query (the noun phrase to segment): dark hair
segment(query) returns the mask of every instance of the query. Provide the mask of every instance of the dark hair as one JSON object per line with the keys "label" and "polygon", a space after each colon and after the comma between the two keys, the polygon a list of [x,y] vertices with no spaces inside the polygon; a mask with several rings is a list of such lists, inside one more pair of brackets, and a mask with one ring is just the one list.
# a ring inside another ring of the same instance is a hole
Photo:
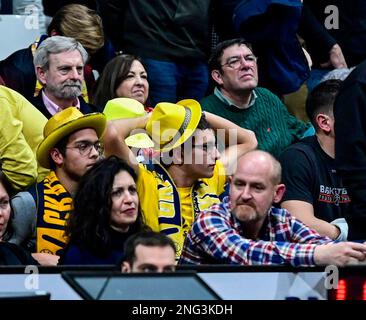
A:
{"label": "dark hair", "polygon": [[[212,126],[209,124],[207,120],[204,112],[203,111],[200,120],[198,124],[194,133],[196,132],[196,130],[213,130]],[[195,134],[193,134],[191,137],[184,142],[182,150],[183,150],[185,146],[186,146],[190,147],[195,144]]]}
{"label": "dark hair", "polygon": [[[69,141],[69,137],[76,131],[73,132],[62,138],[55,144],[54,148],[58,149],[59,151],[62,155],[64,158],[66,155],[66,148]],[[54,170],[56,169],[56,165],[52,158],[50,154],[49,155],[50,170]]]}
{"label": "dark hair", "polygon": [[[70,238],[70,243],[82,246],[101,256],[107,254],[111,247],[111,231],[110,222],[112,203],[111,196],[114,178],[120,171],[125,171],[131,175],[135,182],[137,181],[137,176],[134,170],[124,161],[115,156],[111,156],[96,163],[80,180],[77,191],[74,198],[74,209],[71,215],[66,229],[66,233]],[[140,208],[139,210],[137,220],[131,225],[128,232],[138,232],[144,229],[144,225]]]}
{"label": "dark hair", "polygon": [[[12,187],[9,181],[6,176],[0,168],[0,183],[8,194],[9,198],[13,195],[14,192]],[[11,211],[9,220],[7,224],[7,227],[2,237],[3,242],[4,241],[8,241],[12,236],[14,232],[14,230],[12,225],[13,215],[13,211],[10,205],[10,209]]]}
{"label": "dark hair", "polygon": [[221,70],[221,66],[222,64],[221,59],[226,48],[236,45],[244,45],[248,47],[253,53],[254,54],[251,44],[244,39],[242,38],[235,38],[237,39],[232,39],[223,41],[221,42],[214,48],[208,61],[209,70],[211,71],[216,70]]}
{"label": "dark hair", "polygon": [[343,82],[344,81],[336,79],[332,79],[323,82],[316,86],[307,98],[306,103],[306,112],[311,122],[315,128],[317,128],[316,117],[319,113],[323,113],[329,116],[333,116],[333,106],[336,98]]}
{"label": "dark hair", "polygon": [[131,266],[136,259],[136,246],[141,245],[151,247],[163,247],[170,246],[176,254],[176,248],[172,239],[161,233],[149,231],[146,232],[140,232],[129,237],[125,243],[124,248],[125,257],[124,261],[129,262]]}
{"label": "dark hair", "polygon": [[95,93],[93,97],[93,103],[99,107],[104,108],[106,103],[113,98],[117,98],[116,91],[121,83],[126,79],[133,63],[136,60],[140,62],[146,70],[146,67],[143,62],[139,57],[132,55],[127,54],[123,54],[116,57],[109,61],[105,67],[98,81]]}
{"label": "dark hair", "polygon": [[208,129],[212,129],[211,125],[209,124],[207,120],[204,112],[203,111],[199,122],[196,129],[204,130]]}

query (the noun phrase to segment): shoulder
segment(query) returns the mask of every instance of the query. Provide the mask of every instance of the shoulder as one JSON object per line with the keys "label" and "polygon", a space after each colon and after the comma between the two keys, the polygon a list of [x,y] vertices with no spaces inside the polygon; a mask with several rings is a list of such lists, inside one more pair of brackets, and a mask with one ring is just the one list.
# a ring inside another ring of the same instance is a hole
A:
{"label": "shoulder", "polygon": [[279,222],[284,223],[290,220],[291,218],[291,214],[285,209],[281,208],[271,207],[270,212],[271,218],[273,218]]}
{"label": "shoulder", "polygon": [[140,199],[142,197],[148,196],[147,197],[152,196],[152,194],[147,195],[146,190],[150,190],[152,192],[157,189],[157,185],[159,181],[160,181],[159,176],[154,169],[156,167],[153,165],[148,165],[140,163],[138,165],[139,170],[138,173],[137,187],[140,195]]}
{"label": "shoulder", "polygon": [[207,225],[208,224],[213,224],[222,223],[219,221],[231,219],[230,218],[231,214],[229,210],[228,205],[226,201],[226,197],[223,202],[214,204],[208,209],[200,212],[197,216],[196,221],[197,223],[202,225],[203,224]]}
{"label": "shoulder", "polygon": [[16,51],[11,54],[5,59],[1,61],[0,62],[0,66],[10,66],[18,68],[20,62],[23,67],[23,64],[28,62],[29,59],[32,63],[33,66],[33,57],[30,46],[29,48],[24,48]]}
{"label": "shoulder", "polygon": [[255,94],[256,92],[257,98],[255,104],[256,107],[260,106],[264,107],[268,107],[269,104],[272,107],[280,108],[281,109],[285,108],[287,110],[285,106],[278,96],[277,96],[266,88],[258,87],[254,89]]}
{"label": "shoulder", "polygon": [[138,166],[139,167],[138,180],[144,180],[148,179],[152,180],[156,180],[158,179],[158,175],[156,171],[156,165],[152,164],[147,164],[139,163]]}
{"label": "shoulder", "polygon": [[[314,146],[304,141],[302,141],[297,143],[293,144],[288,147],[281,153],[280,157],[280,161],[283,162],[293,162],[293,157],[299,158],[308,159],[309,152],[310,153],[315,154],[316,152]],[[311,138],[313,137],[308,137]]]}
{"label": "shoulder", "polygon": [[18,193],[13,197],[12,196],[11,203],[14,210],[20,210],[31,209],[29,208],[35,205],[35,200],[30,192],[27,191],[23,191]]}
{"label": "shoulder", "polygon": [[80,111],[84,114],[92,113],[97,112],[102,112],[102,110],[98,107],[92,104],[85,102],[85,101],[81,96],[78,98],[80,102]]}
{"label": "shoulder", "polygon": [[280,99],[273,93],[269,90],[265,88],[261,87],[256,87],[254,90],[258,97],[267,98],[273,99],[277,101],[278,99],[280,102]]}
{"label": "shoulder", "polygon": [[31,254],[20,246],[17,245],[9,242],[0,242],[0,265],[25,265],[32,264],[34,265],[39,264],[32,258]]}
{"label": "shoulder", "polygon": [[212,94],[205,97],[201,100],[200,101],[201,106],[203,110],[208,111],[210,112],[216,105],[223,104],[214,94]]}

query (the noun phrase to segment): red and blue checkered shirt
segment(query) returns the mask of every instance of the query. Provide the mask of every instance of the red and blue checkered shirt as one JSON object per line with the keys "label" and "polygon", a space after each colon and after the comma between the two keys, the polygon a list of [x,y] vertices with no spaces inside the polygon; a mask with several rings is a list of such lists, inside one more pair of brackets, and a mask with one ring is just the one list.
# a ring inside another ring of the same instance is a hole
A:
{"label": "red and blue checkered shirt", "polygon": [[276,265],[289,264],[293,266],[314,266],[314,250],[317,245],[332,242],[330,238],[320,236],[317,232],[311,229],[295,218],[291,216],[287,210],[271,207],[257,240],[246,239],[243,234],[243,228],[238,219],[231,213],[229,200],[227,196],[222,203],[214,205],[209,209],[199,213],[187,237],[179,263],[184,264],[203,264],[216,263],[250,265]]}

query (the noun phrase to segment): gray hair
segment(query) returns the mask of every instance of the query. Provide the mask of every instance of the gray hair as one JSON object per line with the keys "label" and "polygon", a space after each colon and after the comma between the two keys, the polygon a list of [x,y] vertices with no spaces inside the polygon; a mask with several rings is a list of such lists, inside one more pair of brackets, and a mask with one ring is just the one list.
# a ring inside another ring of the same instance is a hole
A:
{"label": "gray hair", "polygon": [[43,69],[47,70],[49,67],[49,54],[56,54],[69,51],[78,50],[82,57],[83,63],[85,64],[88,58],[88,54],[81,44],[73,38],[61,36],[51,36],[43,41],[39,46],[35,52],[33,61],[35,67],[39,66]]}

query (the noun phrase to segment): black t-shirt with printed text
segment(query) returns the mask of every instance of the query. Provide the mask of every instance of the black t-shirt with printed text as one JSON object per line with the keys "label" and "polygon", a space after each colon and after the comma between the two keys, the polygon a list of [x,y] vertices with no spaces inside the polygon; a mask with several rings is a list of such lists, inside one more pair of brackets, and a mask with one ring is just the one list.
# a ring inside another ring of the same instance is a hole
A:
{"label": "black t-shirt with printed text", "polygon": [[335,160],[325,153],[321,148],[317,140],[316,135],[302,139],[300,142],[290,146],[281,154],[280,159],[282,167],[282,181],[286,186],[286,191],[282,201],[295,200],[307,202],[313,205],[315,217],[330,222],[338,218],[344,217],[344,213],[347,206],[350,201],[347,191],[343,186],[342,181],[335,169]]}

